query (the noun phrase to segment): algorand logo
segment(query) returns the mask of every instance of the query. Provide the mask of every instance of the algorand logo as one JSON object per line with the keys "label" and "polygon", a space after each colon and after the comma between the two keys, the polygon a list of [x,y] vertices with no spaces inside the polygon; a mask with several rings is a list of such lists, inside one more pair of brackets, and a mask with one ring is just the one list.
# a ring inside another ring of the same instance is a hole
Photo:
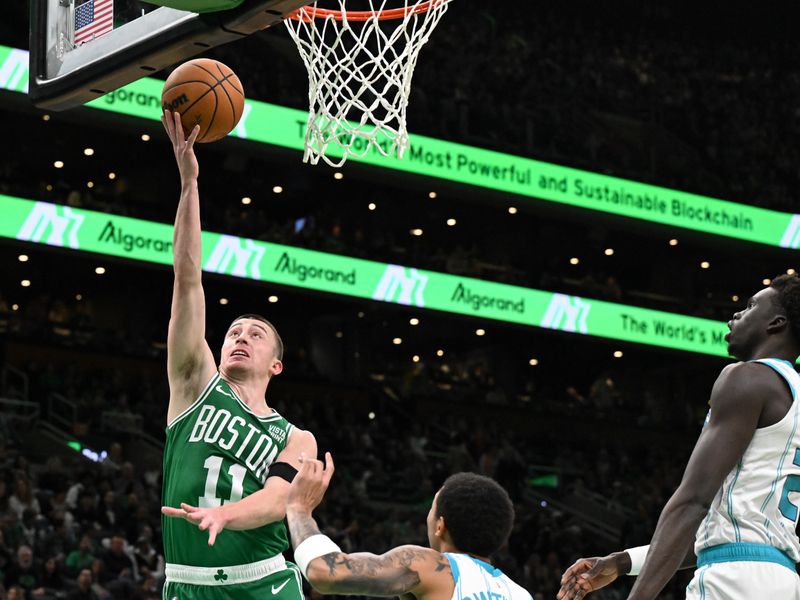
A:
{"label": "algorand logo", "polygon": [[5,89],[24,93],[28,93],[29,71],[29,52],[18,49],[10,49],[9,53],[0,66],[0,89]]}
{"label": "algorand logo", "polygon": [[780,246],[786,248],[798,248],[800,245],[800,215],[793,215],[788,225],[780,242]]}
{"label": "algorand logo", "polygon": [[576,296],[570,296],[562,294],[554,294],[540,324],[541,327],[585,334],[588,334],[587,319],[591,308],[591,304]]}
{"label": "algorand logo", "polygon": [[42,202],[36,202],[17,234],[16,238],[20,240],[43,243],[50,245],[80,249],[77,233],[85,217],[74,212],[70,207],[60,206]]}
{"label": "algorand logo", "polygon": [[376,300],[421,307],[425,307],[424,291],[429,279],[427,275],[422,274],[414,268],[407,268],[396,265],[387,265],[383,275],[372,297]]}
{"label": "algorand logo", "polygon": [[205,271],[255,279],[261,279],[260,267],[261,261],[266,249],[252,240],[226,235],[221,235],[219,240],[210,255],[204,267]]}

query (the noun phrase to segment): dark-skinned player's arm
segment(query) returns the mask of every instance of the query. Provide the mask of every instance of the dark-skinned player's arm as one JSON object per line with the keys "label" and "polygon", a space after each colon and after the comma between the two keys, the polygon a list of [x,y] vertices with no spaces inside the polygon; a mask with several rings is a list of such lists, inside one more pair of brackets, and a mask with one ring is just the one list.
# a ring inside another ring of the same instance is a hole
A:
{"label": "dark-skinned player's arm", "polygon": [[[709,421],[701,434],[689,460],[681,484],[663,509],[642,570],[628,600],[653,599],[679,568],[690,566],[695,561],[692,549],[696,532],[726,476],[743,455],[757,428],[764,403],[763,382],[765,377],[775,377],[762,364],[738,363],[726,367],[715,382],[709,403],[711,408]],[[627,552],[618,552],[602,558],[580,559],[564,574],[557,600],[580,600],[591,592],[607,585],[631,569],[630,557]]]}
{"label": "dark-skinned player's arm", "polygon": [[686,553],[686,546],[694,537],[713,500],[726,477],[742,457],[757,429],[767,395],[764,391],[766,378],[770,376],[770,384],[775,376],[767,367],[754,363],[739,363],[725,368],[715,383],[710,400],[710,418],[699,438],[690,458],[681,484],[667,503],[658,521],[645,564],[629,596],[629,600],[653,600],[674,574]]}
{"label": "dark-skinned player's arm", "polygon": [[[311,432],[297,429],[293,429],[285,448],[277,457],[262,489],[236,502],[212,508],[201,508],[182,503],[180,508],[162,506],[162,513],[172,518],[183,518],[209,533],[208,544],[213,546],[218,535],[223,529],[236,530],[245,530],[258,528],[270,523],[281,521],[286,517],[291,476],[286,471],[300,470],[303,456],[316,457],[317,449],[316,440]],[[285,470],[280,476],[273,476],[272,468]]]}
{"label": "dark-skinned player's arm", "polygon": [[[561,586],[557,595],[557,600],[580,600],[592,592],[607,586],[622,575],[631,574],[632,566],[631,556],[628,551],[620,551],[602,557],[580,558],[566,570],[561,579]],[[678,569],[693,568],[696,564],[696,557],[694,553],[694,539],[692,539],[685,557]],[[646,546],[633,549],[646,553],[650,546]]]}
{"label": "dark-skinned player's arm", "polygon": [[328,538],[321,533],[312,515],[313,510],[321,501],[333,475],[334,467],[330,453],[326,453],[326,465],[317,460],[305,459],[301,468],[291,485],[287,507],[287,517],[296,562],[311,585],[322,594],[338,594],[380,596],[403,596],[409,594],[419,597],[441,591],[452,594],[453,581],[449,561],[437,551],[417,546],[400,546],[380,555],[368,553],[344,553]]}
{"label": "dark-skinned player's arm", "polygon": [[201,232],[198,184],[199,166],[192,146],[200,130],[197,126],[186,140],[178,113],[165,112],[161,119],[172,144],[181,179],[181,193],[176,215],[173,240],[174,285],[167,341],[168,356],[167,360],[170,397],[167,419],[168,425],[193,402],[216,370],[213,355],[205,339],[205,300],[201,280],[202,267]]}

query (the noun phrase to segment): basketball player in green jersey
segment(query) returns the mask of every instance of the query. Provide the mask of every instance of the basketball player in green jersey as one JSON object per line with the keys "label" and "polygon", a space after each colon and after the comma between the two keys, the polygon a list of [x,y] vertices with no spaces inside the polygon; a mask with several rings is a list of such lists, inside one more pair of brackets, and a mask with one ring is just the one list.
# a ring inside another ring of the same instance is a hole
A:
{"label": "basketball player in green jersey", "polygon": [[198,187],[199,166],[192,148],[200,129],[196,126],[186,140],[179,115],[165,112],[162,121],[171,140],[181,177],[181,192],[174,229],[174,287],[168,335],[168,373],[170,392],[164,460],[163,505],[163,540],[166,568],[165,599],[196,600],[303,600],[301,581],[296,567],[285,562],[281,553],[289,547],[284,521],[290,483],[300,466],[300,455],[317,456],[314,435],[297,429],[267,405],[265,396],[270,379],[282,372],[282,342],[275,328],[263,317],[247,314],[233,321],[222,345],[219,368],[205,339],[205,300],[201,280],[201,234]]}

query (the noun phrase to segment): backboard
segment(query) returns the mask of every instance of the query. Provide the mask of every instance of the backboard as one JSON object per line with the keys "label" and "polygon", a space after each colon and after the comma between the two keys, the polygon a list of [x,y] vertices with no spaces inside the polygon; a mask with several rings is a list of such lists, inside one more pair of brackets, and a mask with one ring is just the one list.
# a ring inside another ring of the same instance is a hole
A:
{"label": "backboard", "polygon": [[161,4],[185,7],[221,6],[227,3],[235,8],[213,12],[197,13],[135,0],[35,0],[30,3],[31,8],[29,96],[38,107],[54,110],[74,108],[138,79],[195,56],[210,48],[240,39],[282,21],[288,14],[306,4],[309,0],[175,0],[155,0]]}

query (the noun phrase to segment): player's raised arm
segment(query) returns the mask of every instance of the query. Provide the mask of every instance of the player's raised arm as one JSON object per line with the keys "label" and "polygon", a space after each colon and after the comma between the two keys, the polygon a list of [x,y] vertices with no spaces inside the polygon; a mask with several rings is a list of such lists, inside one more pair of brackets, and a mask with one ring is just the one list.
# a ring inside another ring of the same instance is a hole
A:
{"label": "player's raised arm", "polygon": [[202,259],[198,183],[199,166],[192,147],[200,129],[196,126],[187,140],[185,138],[179,114],[165,112],[162,121],[172,144],[181,179],[181,193],[176,216],[173,241],[174,285],[168,336],[168,374],[171,394],[168,418],[168,424],[195,400],[202,387],[215,371],[214,359],[205,339],[205,301],[201,278],[201,263]]}
{"label": "player's raised arm", "polygon": [[628,600],[653,600],[679,567],[696,532],[726,476],[741,458],[757,430],[766,395],[765,390],[772,390],[766,383],[768,372],[764,366],[752,363],[739,363],[725,368],[715,383],[710,400],[710,418],[691,455],[681,484],[667,503],[659,519],[644,566]]}
{"label": "player's raised arm", "polygon": [[321,533],[311,513],[320,502],[333,474],[334,466],[330,453],[326,453],[326,465],[317,460],[305,460],[290,488],[287,509],[287,518],[296,562],[311,585],[322,594],[337,594],[379,596],[400,596],[411,594],[418,597],[452,586],[452,576],[449,561],[437,551],[417,546],[400,546],[380,555],[368,553],[345,554],[328,538]]}

